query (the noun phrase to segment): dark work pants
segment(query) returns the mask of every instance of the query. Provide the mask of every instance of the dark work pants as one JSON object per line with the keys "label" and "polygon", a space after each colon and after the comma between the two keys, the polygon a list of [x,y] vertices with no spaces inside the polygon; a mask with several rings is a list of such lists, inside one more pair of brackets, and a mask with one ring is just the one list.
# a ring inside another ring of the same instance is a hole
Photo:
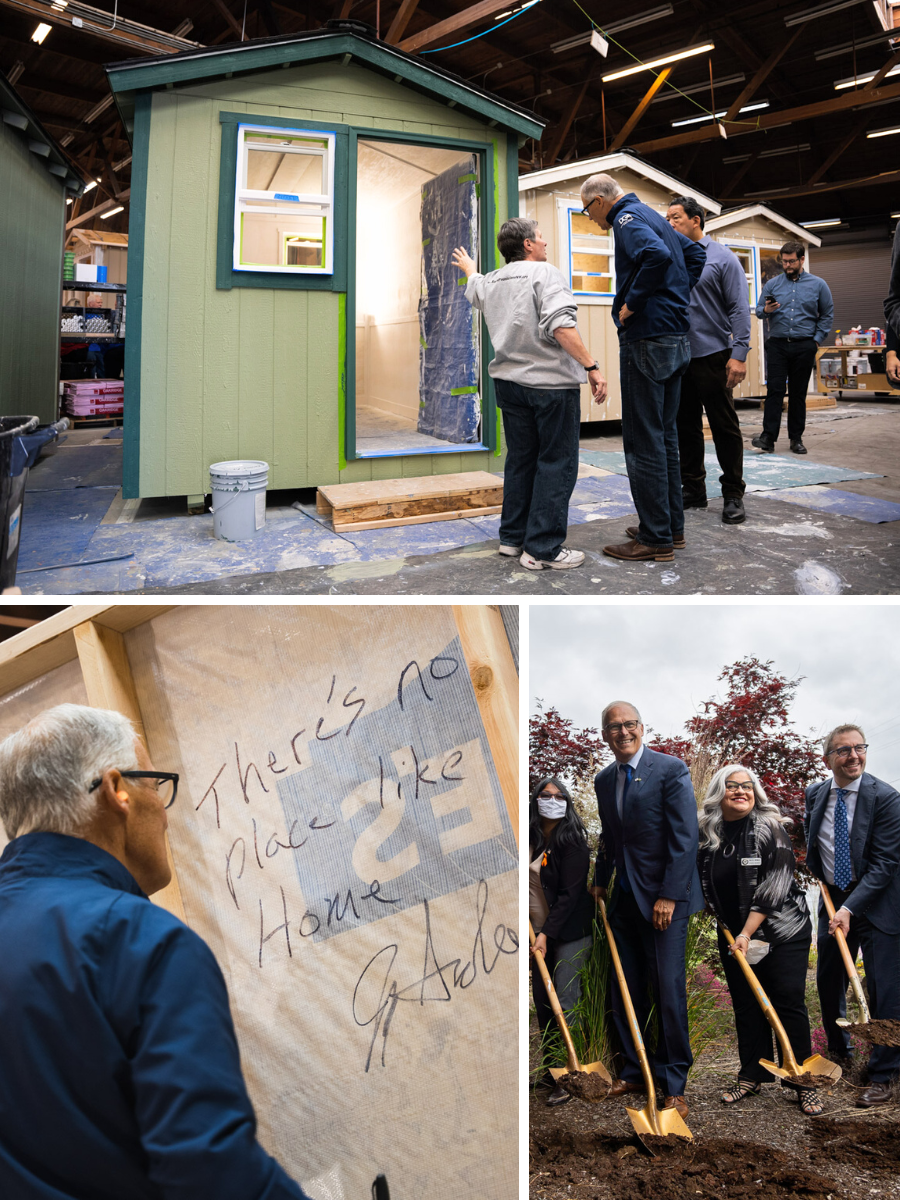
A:
{"label": "dark work pants", "polygon": [[[693,1061],[689,1038],[686,992],[685,952],[688,918],[675,919],[667,930],[659,932],[643,917],[632,893],[619,889],[610,922],[641,1033],[644,1037],[652,1003],[656,1006],[659,1032],[655,1054],[649,1055],[651,1070],[667,1096],[684,1094],[688,1071]],[[617,979],[612,975],[612,1012],[625,1060],[621,1075],[626,1081],[643,1083],[644,1079],[625,1011]]]}
{"label": "dark work pants", "polygon": [[786,390],[788,394],[787,432],[790,441],[800,440],[805,429],[806,417],[806,398],[811,374],[815,364],[817,344],[814,338],[792,340],[785,338],[770,337],[766,343],[767,392],[764,409],[763,432],[773,443],[779,436],[783,402]]}
{"label": "dark work pants", "polygon": [[682,380],[677,425],[682,487],[685,497],[706,497],[705,442],[701,417],[705,408],[719,464],[723,472],[719,479],[724,499],[742,499],[745,489],[743,474],[743,442],[738,419],[730,389],[726,387],[726,363],[731,359],[731,351],[727,349],[709,355],[692,358]]}
{"label": "dark work pants", "polygon": [[535,389],[501,379],[494,379],[496,399],[502,413],[507,452],[504,474],[504,491],[499,534],[502,545],[522,546],[535,559],[552,560],[557,556],[565,541],[568,522],[568,505],[577,480],[580,421],[580,389]]}
{"label": "dark work pants", "polygon": [[[861,945],[863,956],[871,1019],[900,1019],[900,935],[889,935],[875,928],[864,915],[852,915],[850,923],[850,932],[847,943],[854,962]],[[837,1017],[846,1017],[846,994],[849,981],[836,938],[828,933],[829,917],[820,899],[818,934],[817,985],[822,1013],[822,1020],[830,1053],[842,1055],[852,1052],[849,1032],[835,1024]],[[888,1082],[900,1075],[900,1048],[873,1045],[869,1057],[869,1078],[871,1082]],[[852,910],[852,894],[832,886],[829,891],[836,910],[846,901]]]}
{"label": "dark work pants", "polygon": [[[580,974],[591,947],[591,936],[569,942],[561,942],[554,939],[548,940],[545,962],[567,1022],[571,1024],[570,1015],[580,999]],[[542,1036],[548,1028],[557,1029],[557,1023],[541,976],[536,964],[532,960],[532,989],[538,1024]]]}
{"label": "dark work pants", "polygon": [[[783,1026],[796,1059],[800,1064],[811,1055],[811,1038],[809,1018],[805,1002],[805,987],[811,941],[811,928],[790,941],[774,946],[763,960],[752,968]],[[739,1078],[752,1082],[771,1082],[775,1077],[759,1063],[762,1058],[782,1064],[782,1053],[775,1039],[778,1058],[773,1060],[773,1031],[740,968],[728,951],[727,943],[720,931],[718,935],[719,951],[733,1005],[740,1060]]]}

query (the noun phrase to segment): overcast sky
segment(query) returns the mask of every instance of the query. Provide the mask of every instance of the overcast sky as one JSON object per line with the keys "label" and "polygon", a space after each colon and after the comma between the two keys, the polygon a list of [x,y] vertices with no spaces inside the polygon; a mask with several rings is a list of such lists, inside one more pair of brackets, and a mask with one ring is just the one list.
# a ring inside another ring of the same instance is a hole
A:
{"label": "overcast sky", "polygon": [[869,744],[867,770],[900,788],[900,605],[687,605],[655,604],[530,606],[530,710],[534,713],[537,696],[581,727],[600,724],[602,707],[611,700],[628,699],[638,707],[646,724],[662,735],[677,735],[704,700],[723,692],[717,678],[724,667],[749,654],[773,662],[774,669],[790,678],[803,676],[791,714],[800,733],[818,735],[845,721],[860,721]]}

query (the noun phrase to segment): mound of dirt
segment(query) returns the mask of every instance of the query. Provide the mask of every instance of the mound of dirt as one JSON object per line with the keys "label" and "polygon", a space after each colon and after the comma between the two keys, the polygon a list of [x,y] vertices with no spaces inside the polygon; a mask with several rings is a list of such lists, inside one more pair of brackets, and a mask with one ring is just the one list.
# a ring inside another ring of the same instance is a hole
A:
{"label": "mound of dirt", "polygon": [[900,1021],[889,1019],[872,1020],[868,1023],[853,1025],[851,1033],[870,1043],[891,1047],[900,1046]]}
{"label": "mound of dirt", "polygon": [[573,1097],[590,1102],[597,1102],[606,1098],[609,1090],[609,1085],[601,1075],[591,1072],[570,1072],[557,1079],[558,1084]]}
{"label": "mound of dirt", "polygon": [[810,1160],[817,1163],[829,1159],[838,1159],[843,1163],[874,1172],[888,1172],[895,1175],[900,1167],[900,1143],[897,1124],[878,1125],[860,1121],[837,1121],[821,1117],[811,1127],[813,1146],[810,1152]]}
{"label": "mound of dirt", "polygon": [[800,1075],[788,1077],[783,1079],[783,1083],[798,1088],[813,1088],[822,1087],[828,1085],[831,1081],[830,1077],[826,1075],[818,1075],[807,1072]]}

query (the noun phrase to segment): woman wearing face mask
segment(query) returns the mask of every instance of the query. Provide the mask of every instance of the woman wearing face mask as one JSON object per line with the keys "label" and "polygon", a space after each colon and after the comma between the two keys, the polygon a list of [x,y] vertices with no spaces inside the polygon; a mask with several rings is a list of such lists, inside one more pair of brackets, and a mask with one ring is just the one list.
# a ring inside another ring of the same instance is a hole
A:
{"label": "woman wearing face mask", "polygon": [[[594,904],[586,888],[590,857],[585,828],[573,805],[565,785],[555,776],[542,780],[532,794],[529,816],[529,916],[536,935],[535,948],[543,954],[561,1006],[567,1018],[581,996],[579,974],[591,943]],[[556,1022],[540,975],[536,967],[532,971],[533,995],[542,1039],[548,1029],[556,1029]],[[554,1082],[548,1071],[543,1081],[554,1088],[547,1101],[548,1107],[566,1103],[571,1096]]]}

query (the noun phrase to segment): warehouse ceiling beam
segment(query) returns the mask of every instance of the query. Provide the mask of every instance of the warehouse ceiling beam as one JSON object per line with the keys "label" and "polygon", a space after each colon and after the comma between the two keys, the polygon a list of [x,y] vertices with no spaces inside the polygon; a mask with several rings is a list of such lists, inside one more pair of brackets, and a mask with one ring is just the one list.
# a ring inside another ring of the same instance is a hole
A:
{"label": "warehouse ceiling beam", "polygon": [[399,43],[399,48],[409,53],[414,53],[426,46],[432,45],[446,36],[461,32],[509,7],[509,0],[481,0],[481,2],[470,6],[462,11],[423,30]]}
{"label": "warehouse ceiling beam", "polygon": [[281,36],[283,31],[274,12],[271,0],[258,0],[258,9],[263,19],[263,21],[270,35],[275,36]]}
{"label": "warehouse ceiling beam", "polygon": [[[806,182],[810,185],[817,184],[837,161],[862,135],[866,130],[872,118],[870,113],[864,113],[861,118],[838,144],[824,161],[813,173]],[[865,85],[862,91],[871,91],[878,87],[891,69],[900,61],[900,50],[890,57],[870,82]]]}
{"label": "warehouse ceiling beam", "polygon": [[806,23],[798,26],[792,35],[778,47],[759,68],[756,73],[727,110],[724,120],[729,121],[734,119],[742,107],[750,101],[800,35],[806,28]]}
{"label": "warehouse ceiling beam", "polygon": [[397,45],[401,40],[409,22],[414,14],[418,5],[419,0],[403,0],[389,28],[385,39],[388,44]]}
{"label": "warehouse ceiling beam", "polygon": [[45,23],[83,32],[97,38],[153,55],[177,52],[181,50],[197,48],[199,43],[120,17],[111,25],[109,12],[71,0],[65,9],[54,7],[50,0],[0,0],[0,5],[36,18]]}
{"label": "warehouse ceiling beam", "polygon": [[674,68],[670,66],[661,71],[656,77],[615,138],[610,147],[610,152],[614,152],[621,148],[648,108],[657,93],[667,81]]}
{"label": "warehouse ceiling beam", "polygon": [[756,163],[760,156],[762,150],[755,150],[745,162],[741,164],[728,181],[723,186],[722,191],[726,194],[732,194],[734,190],[740,182]]}
{"label": "warehouse ceiling beam", "polygon": [[332,19],[339,20],[343,20],[348,18],[353,7],[354,7],[356,0],[336,0],[332,13]]}
{"label": "warehouse ceiling beam", "polygon": [[775,203],[787,199],[843,190],[851,191],[860,188],[900,182],[900,170],[893,170],[852,179],[814,185],[806,184],[791,188],[774,189],[764,194],[749,196],[727,196],[722,203],[742,203],[751,202],[760,204]]}
{"label": "warehouse ceiling beam", "polygon": [[109,199],[85,212],[75,216],[67,222],[65,227],[67,232],[76,227],[84,224],[128,199],[130,195],[130,188],[122,191],[118,197]]}
{"label": "warehouse ceiling beam", "polygon": [[241,25],[224,2],[224,0],[210,0],[216,10],[226,21],[231,29],[235,34],[238,40],[244,40],[244,33]]}
{"label": "warehouse ceiling beam", "polygon": [[559,157],[563,145],[571,127],[586,96],[590,80],[590,75],[584,82],[558,129],[555,139],[544,163],[546,167],[553,166]]}
{"label": "warehouse ceiling beam", "polygon": [[[727,134],[733,135],[764,130],[800,121],[882,104],[900,96],[900,82],[872,89],[856,91],[824,101],[816,102],[794,108],[765,113],[742,122],[723,123]],[[638,152],[645,155],[690,144],[718,139],[722,136],[717,126],[708,126],[678,134],[650,140],[632,147]]]}
{"label": "warehouse ceiling beam", "polygon": [[18,90],[30,90],[39,91],[49,96],[56,96],[92,105],[97,103],[102,98],[102,94],[55,78],[35,74],[27,69],[24,76],[17,85]]}

